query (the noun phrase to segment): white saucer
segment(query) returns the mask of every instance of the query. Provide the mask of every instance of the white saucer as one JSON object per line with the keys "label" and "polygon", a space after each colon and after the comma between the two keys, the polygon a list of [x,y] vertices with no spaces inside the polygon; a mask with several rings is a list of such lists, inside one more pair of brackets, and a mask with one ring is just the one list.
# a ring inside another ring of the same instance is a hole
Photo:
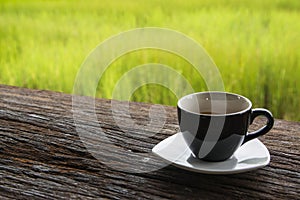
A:
{"label": "white saucer", "polygon": [[256,139],[250,141],[241,146],[234,154],[231,158],[225,161],[221,162],[208,162],[197,159],[192,156],[190,150],[187,146],[183,138],[183,133],[180,132],[167,138],[156,145],[151,151],[165,160],[178,167],[187,170],[201,173],[210,174],[231,174],[244,172],[260,168],[266,166],[270,161],[270,155],[268,150],[263,143]]}

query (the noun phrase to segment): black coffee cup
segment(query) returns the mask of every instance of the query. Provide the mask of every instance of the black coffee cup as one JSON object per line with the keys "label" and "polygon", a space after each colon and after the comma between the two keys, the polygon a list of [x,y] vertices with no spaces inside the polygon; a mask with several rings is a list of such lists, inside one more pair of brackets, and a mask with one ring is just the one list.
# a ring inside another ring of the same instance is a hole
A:
{"label": "black coffee cup", "polygon": [[[179,126],[185,140],[193,155],[197,158],[208,161],[223,161],[231,157],[238,148],[243,144],[268,132],[273,127],[274,121],[273,117],[270,111],[262,108],[252,109],[252,104],[250,100],[240,95],[226,92],[200,92],[184,96],[178,102],[177,106]],[[248,127],[256,117],[261,115],[267,117],[267,124],[255,132],[248,133]]]}

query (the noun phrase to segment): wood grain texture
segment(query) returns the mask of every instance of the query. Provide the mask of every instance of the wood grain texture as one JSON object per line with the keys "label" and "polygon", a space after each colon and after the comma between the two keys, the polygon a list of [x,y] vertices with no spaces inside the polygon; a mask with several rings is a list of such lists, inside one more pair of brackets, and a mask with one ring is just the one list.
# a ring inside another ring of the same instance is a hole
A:
{"label": "wood grain texture", "polygon": [[[299,199],[300,179],[300,123],[277,120],[271,132],[260,138],[270,151],[271,157],[271,163],[264,168],[242,174],[226,175],[206,175],[186,171],[170,165],[158,170],[146,173],[131,173],[113,168],[100,162],[91,155],[79,137],[74,124],[72,109],[72,96],[56,92],[33,90],[1,85],[0,90],[0,199],[93,199],[97,198],[112,199],[240,199]],[[175,107],[164,106],[167,115],[167,120],[160,132],[155,135],[152,130],[142,131],[137,129],[130,130],[130,134],[126,134],[115,124],[111,111],[111,100],[96,99],[96,111],[99,123],[112,144],[133,153],[144,153],[149,160],[139,163],[141,168],[151,166],[155,167],[162,162],[150,153],[152,148],[160,141],[179,131]],[[152,104],[136,103],[130,103],[131,116],[135,122],[141,125],[149,124],[149,110]],[[108,148],[108,155],[113,164],[128,167],[135,165],[135,157],[130,157],[122,162],[117,162],[122,155],[112,148]],[[93,129],[94,124],[87,118],[82,118],[82,125]],[[255,129],[263,123],[263,119],[257,119],[250,129]],[[100,141],[90,141],[96,145]],[[101,145],[111,145],[102,141]],[[89,97],[82,97],[83,101]]]}

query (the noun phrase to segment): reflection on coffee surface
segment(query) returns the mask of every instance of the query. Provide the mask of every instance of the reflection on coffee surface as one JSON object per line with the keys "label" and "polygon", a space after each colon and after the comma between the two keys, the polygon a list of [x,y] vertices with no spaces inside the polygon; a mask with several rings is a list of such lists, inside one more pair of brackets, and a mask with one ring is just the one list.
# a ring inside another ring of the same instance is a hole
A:
{"label": "reflection on coffee surface", "polygon": [[223,112],[224,113],[218,112],[206,111],[208,112],[200,112],[200,114],[210,115],[214,115],[227,114]]}

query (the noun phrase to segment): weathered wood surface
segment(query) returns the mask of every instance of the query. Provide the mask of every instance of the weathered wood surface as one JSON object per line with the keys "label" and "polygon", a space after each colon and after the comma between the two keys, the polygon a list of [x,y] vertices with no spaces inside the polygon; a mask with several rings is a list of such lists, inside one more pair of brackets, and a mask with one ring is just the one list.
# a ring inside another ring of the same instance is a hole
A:
{"label": "weathered wood surface", "polygon": [[[170,165],[158,170],[146,173],[130,173],[115,169],[100,162],[89,153],[81,141],[75,128],[72,110],[72,96],[55,92],[24,89],[1,85],[0,90],[0,198],[27,199],[92,199],[96,198],[119,199],[245,199],[253,198],[258,199],[299,199],[300,183],[300,123],[276,120],[275,125],[271,132],[260,138],[270,151],[271,157],[271,163],[264,168],[245,173],[230,175],[207,175],[185,171]],[[151,152],[152,147],[160,141],[178,131],[176,112],[175,107],[165,107],[167,114],[167,120],[162,130],[153,136],[144,138],[134,137],[122,133],[115,124],[111,115],[110,100],[96,99],[96,106],[97,116],[103,128],[109,135],[111,140],[117,145],[132,152]],[[148,114],[149,104],[131,103],[131,115],[139,124],[148,123]],[[87,119],[82,119],[86,126],[92,126]],[[259,126],[262,122],[258,119],[252,127]],[[135,134],[146,134],[138,130],[134,130]],[[112,156],[119,156],[117,152]]]}

